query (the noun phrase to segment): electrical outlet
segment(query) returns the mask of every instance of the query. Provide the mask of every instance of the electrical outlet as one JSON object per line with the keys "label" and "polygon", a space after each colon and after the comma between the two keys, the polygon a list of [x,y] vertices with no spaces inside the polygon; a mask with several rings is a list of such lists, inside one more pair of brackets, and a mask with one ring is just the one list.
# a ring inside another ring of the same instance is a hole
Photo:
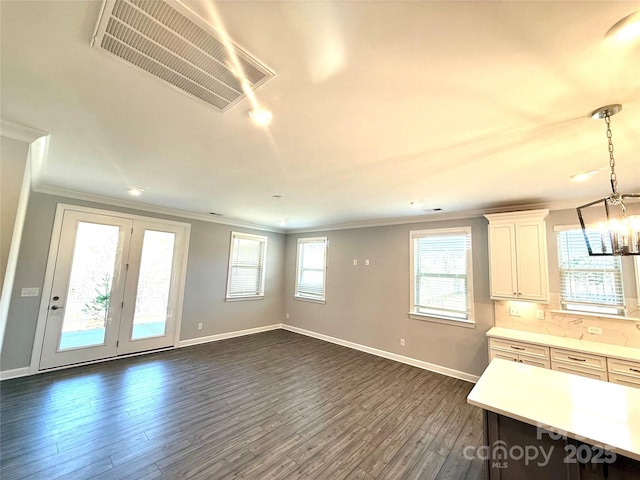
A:
{"label": "electrical outlet", "polygon": [[370,263],[369,259],[366,259],[365,261],[365,265],[369,266],[370,264]]}
{"label": "electrical outlet", "polygon": [[288,313],[286,313],[286,319],[289,319],[290,318],[290,314]]}
{"label": "electrical outlet", "polygon": [[197,329],[200,330],[202,329],[203,325],[202,323],[198,323],[197,325]]}
{"label": "electrical outlet", "polygon": [[545,316],[545,311],[540,309],[539,308],[536,312],[536,318],[540,320],[544,320]]}
{"label": "electrical outlet", "polygon": [[401,338],[400,341],[400,346],[405,347],[406,345],[405,339],[403,338]]}
{"label": "electrical outlet", "polygon": [[509,312],[511,316],[520,317],[520,311],[519,307],[515,305],[511,305],[509,308]]}
{"label": "electrical outlet", "polygon": [[358,265],[358,261],[357,259],[353,259],[353,265],[356,266]]}
{"label": "electrical outlet", "polygon": [[39,288],[37,287],[33,287],[29,288],[22,288],[21,291],[21,297],[37,297],[39,294]]}
{"label": "electrical outlet", "polygon": [[589,326],[587,328],[588,333],[591,334],[602,335],[603,331],[601,327]]}

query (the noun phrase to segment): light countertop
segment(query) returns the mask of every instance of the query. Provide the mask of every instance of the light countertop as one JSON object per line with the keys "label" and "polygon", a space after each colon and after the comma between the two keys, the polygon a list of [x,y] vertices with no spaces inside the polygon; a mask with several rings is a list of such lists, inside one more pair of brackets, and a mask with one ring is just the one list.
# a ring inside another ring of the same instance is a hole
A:
{"label": "light countertop", "polygon": [[494,358],[468,396],[468,403],[501,415],[552,431],[563,433],[572,438],[613,451],[636,460],[640,460],[640,389],[620,385]]}
{"label": "light countertop", "polygon": [[581,352],[588,353],[625,360],[640,361],[640,349],[636,348],[583,340],[529,332],[499,327],[493,327],[487,332],[487,336],[497,338],[533,343],[558,348],[563,348]]}

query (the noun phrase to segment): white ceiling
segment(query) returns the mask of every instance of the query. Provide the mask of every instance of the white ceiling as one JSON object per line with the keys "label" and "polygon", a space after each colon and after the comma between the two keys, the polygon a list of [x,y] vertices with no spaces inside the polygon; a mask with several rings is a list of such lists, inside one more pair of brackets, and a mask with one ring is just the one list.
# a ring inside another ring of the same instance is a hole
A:
{"label": "white ceiling", "polygon": [[[570,175],[609,166],[603,121],[589,119],[590,110],[611,103],[623,103],[623,111],[612,119],[619,184],[622,192],[640,191],[640,42],[621,44],[603,41],[604,33],[618,20],[640,8],[638,1],[530,2],[462,1],[386,2],[231,2],[187,1],[188,6],[208,20],[217,15],[234,41],[276,72],[276,76],[255,92],[259,103],[273,112],[275,120],[267,130],[250,124],[247,98],[223,114],[89,45],[102,3],[90,1],[1,1],[1,119],[51,133],[49,150],[42,174],[43,190],[85,193],[196,213],[218,212],[227,218],[278,228],[278,219],[287,219],[289,229],[426,217],[436,207],[446,214],[510,205],[565,204],[572,207],[609,193],[607,169],[581,184],[570,181]],[[133,200],[126,192],[131,185],[146,188],[144,195]],[[411,201],[423,201],[422,208],[411,208]]]}

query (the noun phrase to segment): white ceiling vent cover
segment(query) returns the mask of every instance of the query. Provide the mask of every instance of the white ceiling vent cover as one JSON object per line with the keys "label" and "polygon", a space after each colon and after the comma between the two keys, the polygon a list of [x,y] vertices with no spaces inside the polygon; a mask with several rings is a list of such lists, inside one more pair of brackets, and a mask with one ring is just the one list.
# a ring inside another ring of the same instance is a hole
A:
{"label": "white ceiling vent cover", "polygon": [[[141,69],[167,82],[176,88],[211,105],[223,113],[246,96],[242,86],[242,77],[253,90],[274,76],[273,72],[231,42],[223,42],[223,37],[197,15],[175,0],[106,0],[98,22],[92,44]],[[240,64],[242,72],[235,72],[234,64]],[[231,46],[233,52],[229,52],[224,43]]]}

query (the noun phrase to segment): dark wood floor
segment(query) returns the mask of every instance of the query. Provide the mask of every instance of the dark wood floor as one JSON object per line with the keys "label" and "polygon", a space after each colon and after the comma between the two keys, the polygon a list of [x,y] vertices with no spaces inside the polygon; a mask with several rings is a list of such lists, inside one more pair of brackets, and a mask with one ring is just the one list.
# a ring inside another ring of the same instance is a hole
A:
{"label": "dark wood floor", "polygon": [[285,331],[276,331],[159,353],[5,381],[0,384],[1,479],[23,479],[229,479],[381,479],[482,479],[482,463],[464,459],[463,447],[481,443],[481,412],[465,403],[472,384]]}

